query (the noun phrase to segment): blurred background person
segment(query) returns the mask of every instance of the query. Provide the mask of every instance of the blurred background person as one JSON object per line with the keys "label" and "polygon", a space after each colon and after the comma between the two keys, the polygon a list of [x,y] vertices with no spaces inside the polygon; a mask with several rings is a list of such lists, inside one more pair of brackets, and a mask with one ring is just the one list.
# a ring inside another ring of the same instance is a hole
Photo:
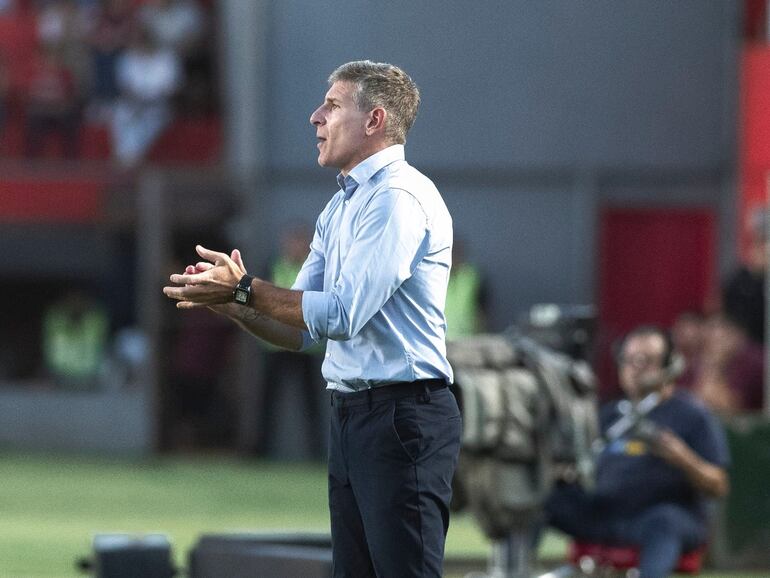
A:
{"label": "blurred background person", "polygon": [[[319,409],[319,395],[324,389],[320,371],[325,343],[319,343],[305,351],[297,352],[275,348],[263,341],[266,352],[259,416],[260,433],[256,452],[261,455],[275,454],[276,434],[282,414],[279,410],[279,400],[287,394],[299,397],[302,414],[302,426],[307,454],[314,459],[321,459],[325,450],[323,421]],[[286,227],[281,237],[279,252],[270,269],[269,280],[278,287],[291,289],[308,254],[313,231],[312,227],[304,223],[295,223]]]}
{"label": "blurred background person", "polygon": [[10,80],[7,59],[5,52],[0,49],[0,139],[4,138],[8,116]]}
{"label": "blurred background person", "polygon": [[467,260],[465,242],[457,237],[454,242],[452,254],[452,263],[446,297],[445,314],[447,325],[446,339],[451,340],[458,339],[476,334],[484,331],[486,323],[487,291],[482,274],[474,264]]}
{"label": "blurred background person", "polygon": [[91,120],[98,122],[109,118],[120,91],[117,80],[117,62],[129,44],[135,21],[135,4],[130,0],[103,0],[99,5],[94,15],[88,41],[90,52],[92,75],[92,85],[88,115]]}
{"label": "blurred background person", "polygon": [[113,154],[120,167],[129,169],[137,166],[144,158],[155,141],[170,123],[173,116],[172,98],[181,86],[182,74],[178,57],[173,51],[159,47],[150,31],[140,26],[134,31],[130,45],[118,60],[117,69],[117,80],[120,93],[114,112],[111,128],[112,132]]}
{"label": "blurred background person", "polygon": [[686,366],[676,381],[677,385],[684,389],[690,390],[694,388],[702,358],[705,338],[705,318],[700,312],[693,310],[686,310],[677,316],[671,328],[671,337],[674,349],[682,358]]}
{"label": "blurred background person", "polygon": [[759,411],[763,408],[765,355],[763,346],[751,339],[746,329],[725,314],[718,313],[711,316],[705,324],[704,345],[699,366],[695,376],[693,392],[699,397],[713,410],[725,416],[750,411]]}
{"label": "blurred background person", "polygon": [[48,135],[56,134],[60,135],[64,156],[71,159],[77,157],[78,147],[78,133],[80,126],[80,96],[74,74],[64,61],[57,45],[41,45],[39,49],[29,83],[26,95],[26,153],[28,157],[38,156],[42,153],[45,139]]}
{"label": "blurred background person", "polygon": [[233,341],[233,328],[218,316],[213,316],[205,309],[198,309],[181,316],[170,336],[169,364],[163,400],[165,430],[161,446],[166,449],[181,450],[224,447],[232,441],[237,421],[234,417],[234,407],[224,383],[231,375],[226,372]]}
{"label": "blurred background person", "polygon": [[[186,450],[220,448],[232,443],[237,421],[234,416],[235,406],[228,383],[233,378],[228,369],[231,365],[234,345],[235,328],[219,316],[212,315],[206,308],[185,311],[185,315],[169,315],[167,332],[164,338],[166,363],[163,372],[161,396],[162,427],[160,445],[164,450]],[[180,258],[176,256],[167,267],[169,274],[181,271],[184,267]]]}
{"label": "blurred background person", "polygon": [[109,319],[104,307],[83,289],[71,289],[59,300],[52,304],[44,314],[42,329],[43,358],[45,371],[57,385],[70,389],[90,389],[96,386],[108,347],[109,333]]}
{"label": "blurred background person", "polygon": [[749,216],[750,245],[745,259],[728,278],[724,284],[722,292],[722,308],[726,317],[743,330],[749,339],[761,345],[765,341],[765,313],[766,307],[765,284],[767,261],[767,209],[755,209]]}
{"label": "blurred background person", "polygon": [[139,14],[140,23],[145,26],[159,46],[173,51],[183,58],[198,50],[204,37],[205,27],[204,13],[198,3],[194,0],[146,0],[141,7]]}
{"label": "blurred background person", "polygon": [[211,58],[211,51],[206,49],[204,41],[208,34],[207,15],[197,0],[147,0],[141,7],[138,17],[141,24],[146,26],[159,46],[172,51],[178,56],[184,73],[184,85],[177,95],[177,105],[186,114],[201,114],[207,111],[212,96],[211,89],[213,72]]}
{"label": "blurred background person", "polygon": [[[640,548],[640,575],[649,578],[661,578],[671,574],[681,554],[702,546],[709,538],[708,500],[725,496],[730,488],[727,473],[729,452],[723,428],[711,413],[687,394],[676,390],[672,371],[673,347],[666,333],[657,327],[639,326],[628,333],[623,340],[618,358],[618,370],[621,386],[627,399],[605,405],[600,414],[602,436],[606,442],[597,460],[595,486],[589,491],[576,484],[564,483],[557,486],[546,504],[546,518],[548,523],[581,541],[612,545],[636,546]],[[630,403],[635,405],[654,391],[661,397],[659,403],[631,428],[610,437],[611,428],[629,412],[622,409]]]}
{"label": "blurred background person", "polygon": [[86,95],[91,88],[91,63],[88,52],[87,40],[91,29],[93,17],[92,3],[81,0],[49,0],[42,5],[37,17],[37,30],[38,42],[45,46],[54,48],[59,55],[60,61],[72,72],[78,95]]}

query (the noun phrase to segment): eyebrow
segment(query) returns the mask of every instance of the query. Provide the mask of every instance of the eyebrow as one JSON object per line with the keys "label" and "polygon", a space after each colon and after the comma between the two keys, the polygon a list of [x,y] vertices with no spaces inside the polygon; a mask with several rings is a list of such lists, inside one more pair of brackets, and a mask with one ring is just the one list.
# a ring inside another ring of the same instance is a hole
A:
{"label": "eyebrow", "polygon": [[333,97],[328,97],[324,100],[328,103],[333,104],[338,104],[342,102],[340,99]]}

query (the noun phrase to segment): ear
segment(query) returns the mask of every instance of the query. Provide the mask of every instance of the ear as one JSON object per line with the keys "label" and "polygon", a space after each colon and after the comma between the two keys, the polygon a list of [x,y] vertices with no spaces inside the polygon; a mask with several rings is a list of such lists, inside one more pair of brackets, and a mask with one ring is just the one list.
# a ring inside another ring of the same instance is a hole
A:
{"label": "ear", "polygon": [[385,108],[378,107],[373,109],[369,114],[366,126],[366,133],[368,137],[380,131],[384,131],[387,115]]}

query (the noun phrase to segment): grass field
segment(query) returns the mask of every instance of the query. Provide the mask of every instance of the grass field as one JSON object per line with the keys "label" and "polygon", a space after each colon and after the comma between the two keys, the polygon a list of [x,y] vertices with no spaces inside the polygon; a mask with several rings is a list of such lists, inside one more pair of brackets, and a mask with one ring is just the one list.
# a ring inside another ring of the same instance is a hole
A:
{"label": "grass field", "polygon": [[[90,554],[92,537],[98,533],[163,533],[171,539],[177,564],[184,567],[187,553],[201,534],[240,531],[328,531],[325,470],[323,465],[279,464],[219,457],[158,458],[140,461],[0,452],[0,578],[74,578],[79,575],[74,566],[76,559]],[[486,541],[467,516],[454,516],[448,537],[447,556],[484,559],[489,551]],[[557,536],[549,536],[543,548],[549,558],[560,555],[565,545]],[[762,575],[730,574],[734,578]]]}

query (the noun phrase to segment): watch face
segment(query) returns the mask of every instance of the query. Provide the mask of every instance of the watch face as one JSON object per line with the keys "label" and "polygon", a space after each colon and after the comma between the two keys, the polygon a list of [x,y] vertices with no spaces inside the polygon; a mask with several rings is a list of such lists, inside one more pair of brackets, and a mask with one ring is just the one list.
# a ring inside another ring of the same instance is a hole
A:
{"label": "watch face", "polygon": [[240,304],[245,304],[248,302],[249,292],[243,289],[239,288],[235,290],[234,297],[236,302]]}

